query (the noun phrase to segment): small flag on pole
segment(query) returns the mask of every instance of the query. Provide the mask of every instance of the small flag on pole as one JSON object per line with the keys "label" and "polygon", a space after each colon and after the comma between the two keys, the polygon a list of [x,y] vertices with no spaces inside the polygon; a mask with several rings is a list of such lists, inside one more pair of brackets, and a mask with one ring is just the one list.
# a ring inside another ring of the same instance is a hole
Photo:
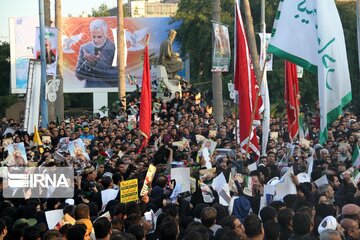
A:
{"label": "small flag on pole", "polygon": [[356,146],[352,156],[352,165],[355,167],[359,167],[360,165],[360,153],[359,148],[357,143]]}

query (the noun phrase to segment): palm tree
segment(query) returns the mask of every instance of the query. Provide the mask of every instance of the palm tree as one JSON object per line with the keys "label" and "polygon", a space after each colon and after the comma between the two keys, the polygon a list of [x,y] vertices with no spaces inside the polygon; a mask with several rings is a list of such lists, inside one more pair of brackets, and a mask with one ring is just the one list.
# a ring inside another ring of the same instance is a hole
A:
{"label": "palm tree", "polygon": [[58,31],[58,54],[57,71],[58,79],[60,79],[60,83],[58,92],[57,93],[57,98],[55,104],[55,111],[59,118],[62,119],[64,118],[64,107],[63,86],[63,77],[62,79],[63,71],[63,67],[62,69],[63,63],[62,42],[62,24],[61,5],[61,1],[63,0],[55,0],[55,26],[57,27]]}
{"label": "palm tree", "polygon": [[256,77],[257,81],[260,81],[261,77],[261,73],[259,61],[259,57],[256,45],[254,29],[253,24],[253,20],[251,12],[251,8],[250,5],[249,0],[243,0],[243,3],[245,15],[245,24],[246,34],[248,42],[250,52]]}
{"label": "palm tree", "polygon": [[124,41],[124,28],[123,7],[123,1],[121,0],[117,0],[117,11],[118,9],[117,16],[117,30],[118,28],[117,35],[117,54],[118,68],[119,78],[118,89],[119,87],[118,94],[119,99],[121,102],[122,106],[126,108],[126,88],[125,67],[124,46],[125,48]]}

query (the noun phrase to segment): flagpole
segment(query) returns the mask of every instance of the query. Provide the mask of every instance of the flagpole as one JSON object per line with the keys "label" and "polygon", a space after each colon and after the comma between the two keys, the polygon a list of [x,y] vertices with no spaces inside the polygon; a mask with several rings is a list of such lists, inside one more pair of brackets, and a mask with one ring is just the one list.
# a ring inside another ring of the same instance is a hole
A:
{"label": "flagpole", "polygon": [[[264,51],[263,61],[263,65],[261,71],[261,77],[258,81],[258,86],[259,88],[258,93],[255,99],[255,104],[251,116],[251,120],[249,128],[248,141],[246,148],[246,154],[245,156],[247,157],[249,149],[249,146],[251,139],[250,140],[251,133],[253,129],[253,123],[257,109],[258,103],[259,94],[261,93],[262,84],[265,72],[267,59],[266,58],[266,51]],[[264,41],[261,42],[263,43],[261,47],[265,50],[266,38],[266,33],[265,14],[265,0],[261,0],[261,25],[260,23],[261,28],[261,32],[263,35]]]}
{"label": "flagpole", "polygon": [[259,81],[258,82],[258,88],[259,88],[255,98],[255,102],[253,110],[251,114],[251,121],[249,126],[248,139],[246,147],[246,154],[245,156],[247,157],[249,149],[249,145],[251,140],[250,136],[253,129],[252,127],[255,116],[256,111],[258,111],[257,107],[258,105],[259,94],[261,91],[262,83],[266,65],[266,58],[265,60],[262,69],[261,73],[261,77]]}

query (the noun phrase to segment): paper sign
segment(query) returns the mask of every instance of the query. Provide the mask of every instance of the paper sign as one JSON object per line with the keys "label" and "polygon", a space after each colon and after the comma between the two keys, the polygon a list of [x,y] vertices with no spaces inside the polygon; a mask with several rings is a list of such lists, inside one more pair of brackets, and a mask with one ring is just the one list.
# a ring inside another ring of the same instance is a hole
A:
{"label": "paper sign", "polygon": [[176,184],[175,188],[174,188],[170,197],[171,200],[175,202],[176,202],[177,197],[179,196],[182,191],[183,187],[183,184],[179,183],[181,184]]}
{"label": "paper sign", "polygon": [[200,144],[201,144],[207,139],[202,135],[195,135],[197,143]]}
{"label": "paper sign", "polygon": [[46,211],[45,214],[46,219],[47,223],[49,229],[53,229],[57,224],[64,216],[63,211],[62,209],[60,209],[56,210]]}
{"label": "paper sign", "polygon": [[13,143],[13,139],[11,138],[5,138],[7,139],[3,139],[2,147],[3,146],[6,150],[8,145]]}
{"label": "paper sign", "polygon": [[202,183],[200,183],[200,186],[203,197],[204,202],[207,203],[212,203],[215,199],[211,190],[206,184]]}
{"label": "paper sign", "polygon": [[99,219],[103,217],[107,218],[111,223],[112,218],[111,220],[111,215],[109,211],[108,211],[106,212],[100,216],[96,219],[95,219],[94,223]]}
{"label": "paper sign", "polygon": [[118,190],[112,189],[105,189],[107,190],[102,190],[101,192],[102,206],[102,210],[105,209],[106,206],[109,201],[113,200],[117,197],[119,190],[117,189]]}
{"label": "paper sign", "polygon": [[343,179],[344,179],[344,178],[349,176],[349,178],[354,171],[355,171],[354,167],[352,167],[348,169],[342,173],[341,172],[340,178]]}
{"label": "paper sign", "polygon": [[150,164],[150,165],[147,172],[145,179],[144,184],[141,191],[140,196],[143,196],[149,192],[149,189],[153,180],[154,176],[156,172],[156,167],[154,165]]}
{"label": "paper sign", "polygon": [[190,148],[189,144],[189,140],[185,138],[184,137],[181,141],[177,141],[172,143],[173,146],[178,147],[179,150],[182,151],[185,149],[189,149]]}
{"label": "paper sign", "polygon": [[230,189],[228,184],[223,173],[220,173],[217,177],[213,179],[212,186],[213,189],[217,192],[220,197],[219,198],[220,204],[225,205],[223,206],[228,206],[229,203],[231,198],[230,195]]}
{"label": "paper sign", "polygon": [[21,143],[13,143],[8,145],[7,148],[8,152],[8,156],[7,158],[8,162],[7,166],[23,166],[27,164],[27,157],[25,147],[23,142],[19,142]]}
{"label": "paper sign", "polygon": [[286,155],[288,159],[291,155],[292,157],[295,149],[295,145],[294,145],[290,143],[288,143],[286,147]]}
{"label": "paper sign", "polygon": [[276,192],[276,199],[281,199],[285,196],[289,194],[296,194],[297,192],[295,184],[292,182],[291,178],[291,174],[294,174],[293,167],[290,167],[275,186]]}
{"label": "paper sign", "polygon": [[359,183],[360,177],[360,173],[358,169],[357,169],[352,173],[350,178],[355,188],[357,188],[357,184]]}
{"label": "paper sign", "polygon": [[87,160],[90,160],[89,156],[86,151],[85,146],[85,145],[82,139],[76,139],[68,144],[68,149],[70,153],[71,156],[76,158],[78,159],[80,158],[81,160],[84,156]]}
{"label": "paper sign", "polygon": [[49,136],[42,136],[42,141],[44,145],[50,145],[51,143],[51,137]]}
{"label": "paper sign", "polygon": [[211,183],[213,178],[216,171],[216,168],[212,168],[210,169],[205,169],[199,170],[200,180],[207,183]]}
{"label": "paper sign", "polygon": [[136,128],[137,124],[136,115],[128,115],[128,129],[131,130]]}
{"label": "paper sign", "polygon": [[314,159],[312,155],[311,157],[307,158],[307,174],[311,176],[311,174],[313,169]]}
{"label": "paper sign", "polygon": [[264,195],[263,193],[265,200],[265,206],[269,206],[273,201],[275,195],[276,187],[273,185],[265,184],[264,187]]}
{"label": "paper sign", "polygon": [[223,188],[218,192],[220,203],[221,204],[225,206],[228,206],[230,204],[231,198],[231,197],[228,191],[229,191],[228,186],[225,186],[225,189]]}
{"label": "paper sign", "polygon": [[218,192],[220,192],[223,187],[223,186],[227,185],[227,182],[223,173],[220,173],[218,176],[213,179],[212,185],[211,185],[214,190]]}
{"label": "paper sign", "polygon": [[248,164],[248,168],[249,172],[256,171],[257,169],[257,165],[255,161],[254,163],[253,163],[249,165]]}
{"label": "paper sign", "polygon": [[189,191],[190,193],[190,168],[172,168],[171,171],[171,179],[175,179],[176,183],[176,185],[181,184],[182,186],[181,192],[180,193]]}
{"label": "paper sign", "polygon": [[316,186],[318,187],[325,184],[329,184],[328,180],[326,175],[323,175],[323,176],[315,181]]}
{"label": "paper sign", "polygon": [[121,182],[120,183],[120,189],[121,189],[120,193],[120,197],[121,203],[125,203],[138,200],[138,179],[133,179]]}
{"label": "paper sign", "polygon": [[76,221],[75,219],[70,216],[70,215],[66,213],[62,219],[58,222],[54,228],[54,229],[58,230],[63,226],[67,224],[69,224],[74,225]]}
{"label": "paper sign", "polygon": [[258,216],[261,220],[260,212],[266,205],[266,200],[265,196],[261,196],[260,199],[260,203]]}
{"label": "paper sign", "polygon": [[213,154],[217,145],[217,142],[213,141],[209,139],[206,139],[202,144],[201,149],[207,148],[209,150],[210,154],[210,156]]}

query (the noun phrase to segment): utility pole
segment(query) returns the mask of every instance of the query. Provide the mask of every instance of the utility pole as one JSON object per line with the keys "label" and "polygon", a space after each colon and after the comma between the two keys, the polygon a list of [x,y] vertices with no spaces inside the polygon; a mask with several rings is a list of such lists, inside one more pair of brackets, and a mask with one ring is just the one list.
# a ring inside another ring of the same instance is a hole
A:
{"label": "utility pole", "polygon": [[[213,114],[215,121],[217,124],[221,124],[224,120],[223,100],[222,89],[222,73],[220,72],[213,72],[212,75],[212,81],[213,103]],[[212,13],[212,20],[218,22],[220,22],[221,10],[220,0],[213,0]],[[214,37],[213,36],[212,41],[214,41]]]}
{"label": "utility pole", "polygon": [[41,88],[40,99],[41,105],[40,103],[41,113],[41,127],[43,128],[47,128],[48,124],[48,107],[46,99],[46,68],[45,55],[46,57],[45,48],[45,38],[44,29],[45,25],[44,12],[44,0],[39,0],[39,18],[40,24],[39,22],[40,30],[40,40],[41,58],[40,56],[41,64]]}
{"label": "utility pole", "polygon": [[118,78],[118,96],[123,108],[127,109],[126,108],[126,87],[125,68],[125,62],[124,50],[125,46],[124,41],[124,28],[123,7],[123,1],[121,0],[117,0],[117,32],[117,54]]}
{"label": "utility pole", "polygon": [[57,93],[57,98],[55,102],[55,112],[57,116],[61,119],[64,119],[64,108],[63,81],[63,62],[62,41],[62,18],[61,9],[62,11],[61,2],[63,0],[55,0],[55,25],[58,30],[58,51],[57,56],[58,54],[57,69],[57,76],[60,81],[59,89]]}
{"label": "utility pole", "polygon": [[259,61],[259,57],[256,45],[254,28],[253,25],[253,19],[252,17],[250,4],[249,0],[243,0],[244,9],[245,13],[245,24],[246,34],[248,42],[250,52],[254,69],[257,81],[259,82],[261,79],[261,73]]}
{"label": "utility pole", "polygon": [[[45,27],[51,27],[51,22],[50,5],[50,0],[44,0],[44,9],[45,23]],[[48,109],[48,115],[49,121],[51,121],[55,119],[55,104],[52,102],[48,100],[47,99]],[[46,81],[51,80],[49,79],[53,77],[51,76],[50,76],[46,75]]]}

